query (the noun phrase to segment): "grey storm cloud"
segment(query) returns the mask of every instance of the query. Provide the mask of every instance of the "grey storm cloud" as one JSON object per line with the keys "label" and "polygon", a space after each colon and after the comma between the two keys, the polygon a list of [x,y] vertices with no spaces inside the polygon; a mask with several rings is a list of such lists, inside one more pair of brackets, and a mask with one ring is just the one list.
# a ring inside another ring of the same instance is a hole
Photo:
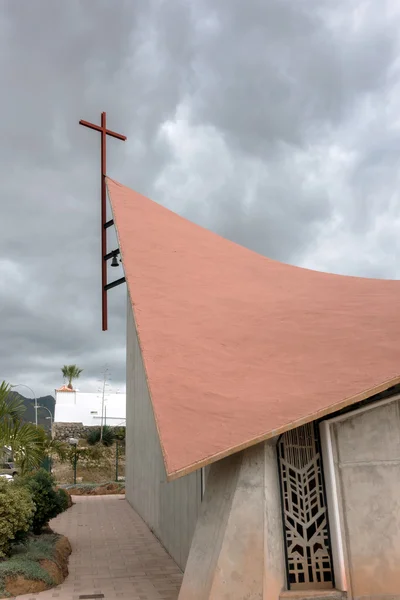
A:
{"label": "grey storm cloud", "polygon": [[[124,285],[109,292],[109,332],[101,333],[99,242],[99,135],[78,125],[79,118],[99,122],[101,110],[107,111],[109,127],[128,136],[127,142],[108,141],[108,171],[109,175],[200,224],[265,255],[303,266],[354,275],[398,278],[399,216],[400,87],[398,73],[400,10],[394,2],[269,0],[121,1],[18,2],[5,0],[0,5],[0,71],[1,75],[0,168],[2,187],[0,253],[0,379],[28,384],[39,394],[48,394],[61,383],[61,365],[76,362],[84,371],[80,388],[96,391],[103,364],[108,363],[114,388],[124,388],[126,291]],[[117,242],[110,232],[110,249]]]}

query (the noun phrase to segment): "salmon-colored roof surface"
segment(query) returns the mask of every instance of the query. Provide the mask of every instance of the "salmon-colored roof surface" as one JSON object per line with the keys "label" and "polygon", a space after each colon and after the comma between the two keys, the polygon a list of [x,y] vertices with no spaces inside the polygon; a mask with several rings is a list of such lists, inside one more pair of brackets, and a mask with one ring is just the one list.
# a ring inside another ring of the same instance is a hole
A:
{"label": "salmon-colored roof surface", "polygon": [[74,390],[70,388],[69,389],[67,385],[64,385],[59,388],[55,390],[58,392],[73,392],[76,390]]}
{"label": "salmon-colored roof surface", "polygon": [[109,178],[107,184],[155,416],[168,477],[172,479],[270,437],[366,398],[400,382],[400,282],[333,275],[295,267],[268,259],[194,224]]}

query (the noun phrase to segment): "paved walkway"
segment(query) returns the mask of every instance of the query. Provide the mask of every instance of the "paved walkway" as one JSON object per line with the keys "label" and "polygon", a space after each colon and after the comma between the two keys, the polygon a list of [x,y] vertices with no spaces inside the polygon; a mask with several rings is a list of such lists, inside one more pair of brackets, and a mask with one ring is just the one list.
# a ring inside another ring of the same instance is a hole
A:
{"label": "paved walkway", "polygon": [[73,550],[69,564],[69,576],[60,586],[37,594],[18,596],[18,600],[78,600],[84,596],[104,594],[104,600],[176,600],[183,575],[173,561],[137,514],[133,510],[122,496],[100,496],[96,497],[74,497],[74,506],[52,521],[51,525],[55,532],[68,536]]}

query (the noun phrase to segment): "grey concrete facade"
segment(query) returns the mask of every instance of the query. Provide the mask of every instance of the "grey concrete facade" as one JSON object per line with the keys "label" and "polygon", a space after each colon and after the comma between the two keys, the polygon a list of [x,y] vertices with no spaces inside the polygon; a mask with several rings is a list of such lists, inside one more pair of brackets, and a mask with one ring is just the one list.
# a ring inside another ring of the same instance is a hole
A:
{"label": "grey concrete facade", "polygon": [[399,400],[380,405],[363,412],[351,413],[343,420],[332,422],[331,427],[340,524],[349,597],[355,600],[400,600],[400,411]]}
{"label": "grey concrete facade", "polygon": [[126,498],[158,538],[181,569],[185,568],[201,502],[201,472],[199,471],[172,482],[167,482],[164,464],[155,421],[130,301],[128,297],[127,318],[127,399],[126,422]]}
{"label": "grey concrete facade", "polygon": [[264,600],[278,600],[285,583],[285,573],[279,485],[275,442],[261,444],[220,461],[211,466],[204,497],[180,593],[179,600]]}

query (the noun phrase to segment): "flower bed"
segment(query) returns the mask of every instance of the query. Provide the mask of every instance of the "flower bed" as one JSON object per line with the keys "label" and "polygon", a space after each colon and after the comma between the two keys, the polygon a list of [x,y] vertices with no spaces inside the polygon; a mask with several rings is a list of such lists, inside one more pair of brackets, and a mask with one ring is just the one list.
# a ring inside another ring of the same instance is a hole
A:
{"label": "flower bed", "polygon": [[61,583],[68,574],[68,558],[71,552],[71,547],[68,539],[63,536],[52,534],[30,535],[24,543],[14,545],[9,556],[0,563],[0,598],[43,591]]}

